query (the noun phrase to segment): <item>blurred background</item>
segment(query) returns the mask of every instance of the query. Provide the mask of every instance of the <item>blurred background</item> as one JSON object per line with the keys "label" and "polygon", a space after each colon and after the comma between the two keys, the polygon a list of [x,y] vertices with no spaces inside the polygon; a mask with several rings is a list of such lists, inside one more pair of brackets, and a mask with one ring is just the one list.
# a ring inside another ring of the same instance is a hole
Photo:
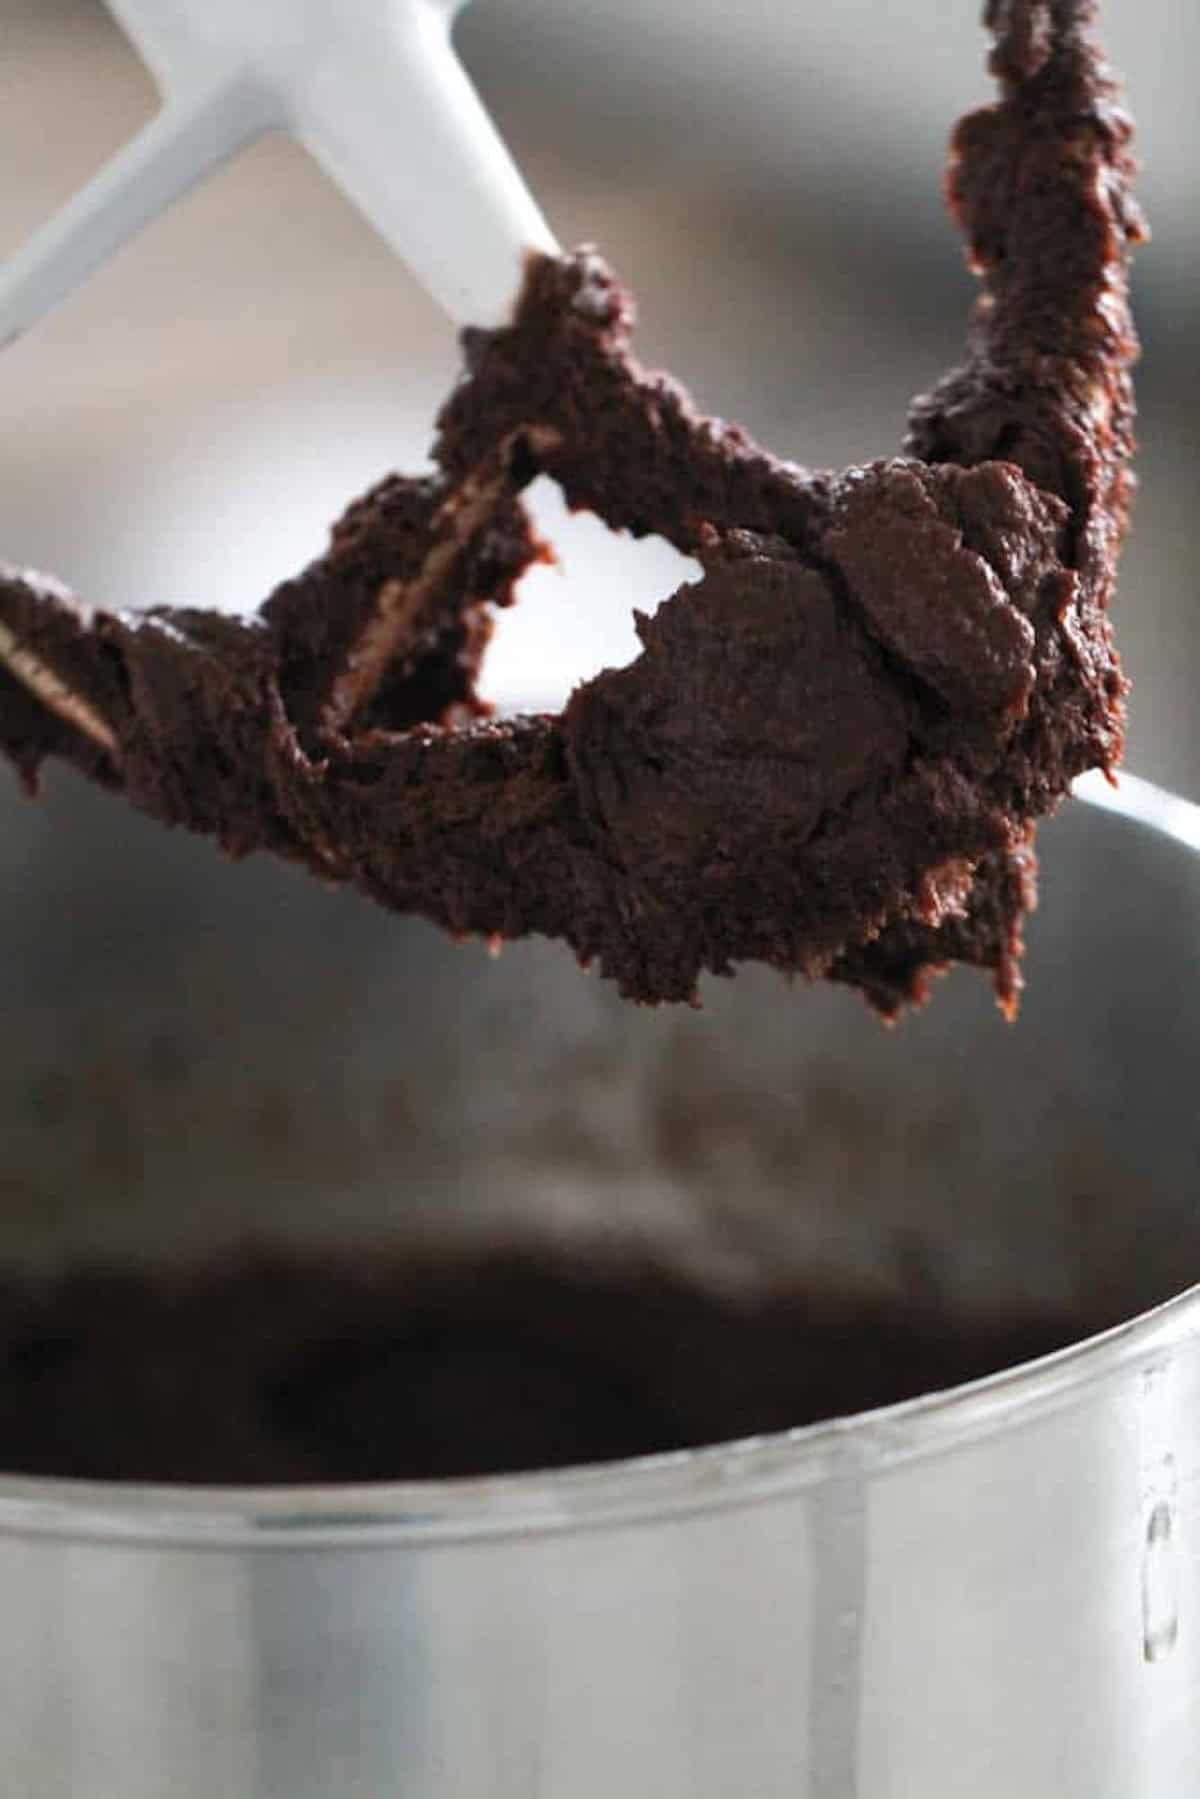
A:
{"label": "blurred background", "polygon": [[[476,0],[457,30],[463,56],[564,242],[597,241],[639,294],[642,356],[682,375],[706,409],[739,418],[777,451],[817,465],[864,459],[898,445],[907,400],[957,357],[971,285],[939,196],[944,140],[956,113],[988,95],[976,0],[922,0],[918,7],[881,8],[876,0],[742,0]],[[0,555],[54,571],[95,602],[251,605],[320,548],[328,523],[354,493],[392,467],[422,465],[433,411],[456,365],[452,330],[335,191],[290,143],[262,142],[174,211],[0,361]],[[1136,771],[1200,795],[1195,440],[1200,362],[1192,305],[1200,243],[1194,211],[1198,121],[1190,84],[1200,53],[1200,8],[1184,0],[1107,0],[1106,34],[1137,111],[1154,243],[1138,263],[1136,298],[1143,338],[1141,499],[1118,608],[1119,640],[1136,684],[1128,760]],[[154,111],[152,83],[99,0],[0,0],[0,255],[14,247]],[[575,679],[632,653],[631,604],[653,605],[687,568],[665,545],[619,542],[590,520],[565,521],[549,490],[537,498],[567,572],[538,571],[497,637],[488,690],[504,705],[557,702]]]}

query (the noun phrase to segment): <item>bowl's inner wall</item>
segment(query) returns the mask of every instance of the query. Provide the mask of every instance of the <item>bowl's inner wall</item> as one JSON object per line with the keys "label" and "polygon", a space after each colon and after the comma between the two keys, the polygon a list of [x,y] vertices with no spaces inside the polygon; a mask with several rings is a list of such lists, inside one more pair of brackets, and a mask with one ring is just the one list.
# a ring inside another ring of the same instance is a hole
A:
{"label": "bowl's inner wall", "polygon": [[733,1291],[802,1281],[985,1321],[1047,1307],[1087,1328],[1132,1314],[1199,1278],[1196,964],[1200,863],[1179,845],[1130,820],[1075,804],[1043,832],[1043,904],[1030,929],[1029,985],[1017,1027],[1005,1027],[981,978],[958,973],[941,985],[928,1011],[885,1032],[850,994],[790,986],[758,969],[707,987],[703,1010],[636,1011],[554,945],[514,945],[498,960],[265,862],[232,869],[205,845],[163,833],[62,777],[39,808],[0,796],[5,855],[0,881],[0,1268],[45,1272],[92,1260],[177,1263],[244,1244],[353,1244],[364,1240],[519,1241],[563,1263],[612,1267],[638,1256]]}

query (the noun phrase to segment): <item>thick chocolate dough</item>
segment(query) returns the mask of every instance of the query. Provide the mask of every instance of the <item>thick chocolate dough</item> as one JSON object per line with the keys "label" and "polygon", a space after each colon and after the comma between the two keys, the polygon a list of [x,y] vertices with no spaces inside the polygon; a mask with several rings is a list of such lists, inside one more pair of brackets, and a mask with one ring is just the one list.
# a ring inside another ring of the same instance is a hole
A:
{"label": "thick chocolate dough", "polygon": [[[1016,1002],[1022,916],[1034,900],[1033,826],[1082,770],[1118,762],[1125,690],[1106,617],[1129,500],[1134,338],[1125,296],[1128,252],[1143,230],[1128,193],[1130,128],[1093,38],[1091,0],[994,0],[987,12],[1002,100],[961,122],[953,141],[948,194],[982,283],[964,365],[913,408],[905,455],[829,476],[773,459],[736,427],[699,417],[681,387],[632,360],[630,299],[594,253],[533,262],[511,327],[465,334],[466,374],[440,417],[434,477],[386,480],[336,525],[327,554],[246,620],[187,610],[90,614],[43,579],[8,573],[0,591],[0,743],[30,784],[46,755],[62,755],[160,820],[210,834],[237,855],[263,846],[457,932],[561,937],[638,1000],[693,999],[701,971],[725,973],[744,958],[856,984],[885,1015],[924,995],[930,972],[956,959],[989,968],[1006,1009]],[[494,608],[539,554],[518,493],[541,470],[614,528],[662,535],[703,562],[704,574],[637,623],[644,650],[632,665],[583,683],[560,714],[486,723],[474,687]]]}
{"label": "thick chocolate dough", "polygon": [[1064,1346],[1093,1322],[1067,1307],[959,1317],[928,1298],[796,1283],[734,1293],[636,1257],[591,1255],[586,1263],[515,1246],[467,1251],[402,1251],[381,1246],[362,1252],[261,1253],[167,1274],[93,1266],[47,1281],[0,1276],[0,1472],[110,1480],[265,1483],[443,1477],[601,1461],[779,1430],[948,1387]]}

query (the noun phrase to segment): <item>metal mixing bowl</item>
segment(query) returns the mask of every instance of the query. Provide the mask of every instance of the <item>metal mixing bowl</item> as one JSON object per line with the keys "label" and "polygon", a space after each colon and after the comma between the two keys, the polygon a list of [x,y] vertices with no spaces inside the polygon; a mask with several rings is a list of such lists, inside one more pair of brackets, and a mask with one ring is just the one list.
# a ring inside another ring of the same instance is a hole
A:
{"label": "metal mixing bowl", "polygon": [[1043,1302],[1123,1323],[1062,1353],[961,1389],[787,1434],[581,1470],[375,1487],[217,1491],[0,1479],[0,1793],[19,1799],[581,1799],[1013,1799],[1171,1799],[1200,1790],[1200,1295],[1199,961],[1200,813],[1131,780],[1119,798],[1073,806],[1043,832],[1044,901],[1030,931],[1029,988],[1017,1028],[1004,1027],[977,977],[952,976],[924,1014],[885,1034],[851,995],[790,987],[758,970],[708,988],[703,1011],[634,1011],[552,946],[517,946],[496,962],[264,862],[232,870],[196,841],[168,837],[63,778],[41,809],[4,797],[0,927],[0,1261],[46,1270],[98,1253],[151,1264],[253,1240],[323,1243],[418,1232],[469,1242],[508,1233],[579,1252],[638,1245],[712,1279],[751,1281],[765,1268],[897,1284],[918,1276],[960,1310]]}

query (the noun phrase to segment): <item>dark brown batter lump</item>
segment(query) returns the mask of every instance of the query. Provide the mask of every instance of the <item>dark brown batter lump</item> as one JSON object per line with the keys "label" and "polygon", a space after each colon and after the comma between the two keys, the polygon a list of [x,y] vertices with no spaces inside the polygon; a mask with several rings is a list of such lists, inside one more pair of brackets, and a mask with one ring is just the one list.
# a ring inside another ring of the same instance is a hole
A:
{"label": "dark brown batter lump", "polygon": [[[886,1015],[923,996],[930,972],[957,960],[991,969],[1003,1005],[1016,1001],[1022,918],[1034,897],[1033,829],[1081,771],[1119,761],[1125,689],[1107,619],[1130,492],[1133,333],[1126,301],[1127,254],[1143,229],[1130,197],[1129,125],[1094,40],[1092,0],[993,0],[986,12],[1002,99],[958,125],[947,190],[981,285],[964,364],[913,407],[903,455],[830,475],[776,460],[735,427],[700,416],[680,387],[632,359],[630,298],[595,253],[533,262],[511,327],[465,334],[466,373],[440,415],[433,477],[387,479],[336,524],[327,553],[247,620],[192,610],[92,614],[44,578],[10,572],[0,580],[0,743],[30,785],[46,756],[64,757],[156,818],[213,836],[234,855],[264,847],[458,933],[558,936],[639,1000],[692,999],[702,971],[726,973],[745,958],[854,984]],[[488,723],[474,690],[493,610],[540,555],[519,493],[541,471],[614,528],[663,535],[705,571],[640,622],[641,656],[578,687],[561,714]]]}
{"label": "dark brown batter lump", "polygon": [[669,1268],[626,1259],[581,1263],[516,1247],[453,1253],[376,1248],[368,1253],[259,1254],[166,1275],[93,1267],[45,1282],[0,1277],[0,1472],[108,1480],[263,1483],[445,1477],[603,1461],[784,1429],[950,1386],[1063,1347],[1093,1322],[1064,1309],[960,1317],[927,1300],[796,1283],[750,1294],[723,1292]]}

